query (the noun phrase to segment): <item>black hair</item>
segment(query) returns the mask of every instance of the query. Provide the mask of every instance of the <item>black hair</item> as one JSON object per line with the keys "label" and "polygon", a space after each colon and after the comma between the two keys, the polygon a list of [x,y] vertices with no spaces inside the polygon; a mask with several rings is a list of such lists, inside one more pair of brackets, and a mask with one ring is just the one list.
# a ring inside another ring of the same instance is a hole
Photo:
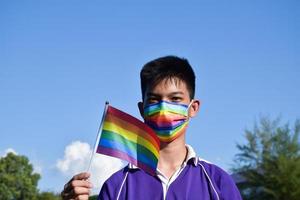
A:
{"label": "black hair", "polygon": [[182,81],[184,81],[186,85],[189,92],[190,98],[193,99],[195,94],[195,75],[193,70],[187,59],[183,58],[180,58],[176,56],[164,56],[166,57],[161,57],[151,61],[145,64],[142,69],[140,73],[142,96],[143,100],[144,98],[147,87],[153,87],[161,81],[167,79],[177,78]]}

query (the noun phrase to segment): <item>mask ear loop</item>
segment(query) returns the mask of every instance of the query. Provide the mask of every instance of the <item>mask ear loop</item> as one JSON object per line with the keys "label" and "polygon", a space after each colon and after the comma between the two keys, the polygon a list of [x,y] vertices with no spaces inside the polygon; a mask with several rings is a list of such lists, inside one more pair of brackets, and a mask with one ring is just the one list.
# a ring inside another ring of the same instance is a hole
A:
{"label": "mask ear loop", "polygon": [[195,99],[191,99],[191,101],[188,106],[187,109],[188,118],[187,121],[189,121],[191,117],[189,115],[189,110],[194,100]]}

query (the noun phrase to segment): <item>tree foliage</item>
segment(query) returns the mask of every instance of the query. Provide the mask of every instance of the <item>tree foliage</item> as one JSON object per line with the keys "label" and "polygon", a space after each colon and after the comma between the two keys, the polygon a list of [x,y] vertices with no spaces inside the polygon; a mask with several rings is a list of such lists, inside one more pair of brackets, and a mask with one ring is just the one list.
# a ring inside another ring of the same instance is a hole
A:
{"label": "tree foliage", "polygon": [[37,196],[38,192],[37,185],[39,178],[40,180],[40,175],[36,173],[33,173],[33,166],[30,164],[28,159],[24,156],[19,156],[9,152],[6,156],[0,159],[0,200],[22,200],[26,199],[35,200]]}
{"label": "tree foliage", "polygon": [[52,193],[54,192],[42,192],[38,194],[38,198],[36,199],[41,200],[61,200],[60,196],[57,194]]}
{"label": "tree foliage", "polygon": [[280,120],[271,120],[268,118],[264,117],[260,119],[259,125],[256,123],[252,131],[246,130],[245,134],[247,142],[246,144],[238,144],[237,147],[240,152],[236,156],[236,164],[233,169],[234,173],[239,175],[241,177],[241,181],[237,184],[245,200],[300,200],[300,145],[299,141],[300,123],[298,119],[292,129],[289,124],[281,125]]}
{"label": "tree foliage", "polygon": [[90,200],[97,200],[98,199],[98,195],[92,195],[94,196],[90,196],[89,199]]}
{"label": "tree foliage", "polygon": [[[38,182],[41,177],[39,173],[34,173],[32,164],[31,164],[26,156],[18,155],[13,153],[9,153],[4,157],[0,157],[0,200],[59,200],[61,199],[60,195],[49,191],[44,192],[40,192],[37,187]],[[96,196],[91,199],[96,199]]]}

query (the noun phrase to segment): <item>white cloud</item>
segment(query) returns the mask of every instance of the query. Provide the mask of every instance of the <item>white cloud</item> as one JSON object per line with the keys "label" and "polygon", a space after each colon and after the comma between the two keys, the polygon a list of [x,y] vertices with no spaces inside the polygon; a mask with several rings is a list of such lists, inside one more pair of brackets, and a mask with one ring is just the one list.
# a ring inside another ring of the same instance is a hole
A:
{"label": "white cloud", "polygon": [[6,157],[8,153],[12,153],[16,155],[18,155],[18,153],[12,148],[7,148],[1,156],[2,157]]}
{"label": "white cloud", "polygon": [[[92,150],[89,144],[80,141],[76,141],[66,146],[63,159],[59,159],[56,164],[57,169],[65,175],[71,177],[78,173],[82,172],[87,171],[90,160],[90,155],[91,157]],[[93,191],[94,194],[98,194],[102,185],[107,178],[113,173],[122,168],[124,164],[121,160],[114,158],[98,154],[95,154],[91,166],[90,170],[91,176],[90,180],[94,186]]]}
{"label": "white cloud", "polygon": [[91,154],[91,149],[89,145],[89,144],[78,141],[75,141],[69,145],[65,148],[64,157],[63,159],[58,160],[56,165],[59,170],[65,174],[70,175],[84,171],[87,169],[87,165],[89,158]]}

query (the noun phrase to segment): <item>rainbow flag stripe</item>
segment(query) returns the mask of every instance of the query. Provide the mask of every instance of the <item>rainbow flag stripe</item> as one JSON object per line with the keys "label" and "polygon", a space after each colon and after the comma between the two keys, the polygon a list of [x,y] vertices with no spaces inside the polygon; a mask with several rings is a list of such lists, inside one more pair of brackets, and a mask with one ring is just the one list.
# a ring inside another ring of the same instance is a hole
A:
{"label": "rainbow flag stripe", "polygon": [[156,171],[159,155],[160,143],[158,138],[155,133],[151,128],[141,121],[134,117],[111,106],[108,106],[104,121],[102,126],[102,130],[101,135],[97,149],[96,153],[104,154],[110,156],[119,158],[127,161],[149,173],[152,175],[154,175]]}

